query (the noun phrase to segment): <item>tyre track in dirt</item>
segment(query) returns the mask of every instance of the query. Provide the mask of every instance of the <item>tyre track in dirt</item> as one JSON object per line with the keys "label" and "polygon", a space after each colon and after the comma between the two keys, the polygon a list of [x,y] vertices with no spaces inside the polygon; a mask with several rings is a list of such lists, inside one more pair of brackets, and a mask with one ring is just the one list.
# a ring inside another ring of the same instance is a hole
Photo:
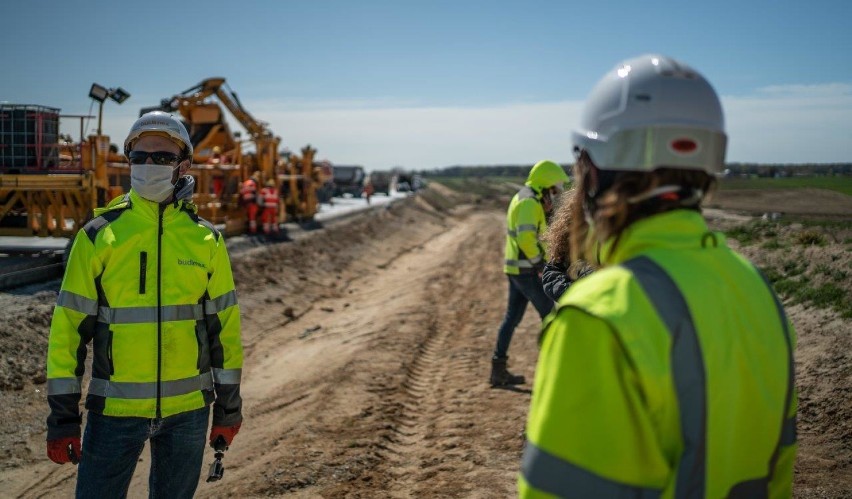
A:
{"label": "tyre track in dirt", "polygon": [[[389,416],[390,427],[386,437],[389,443],[381,465],[394,479],[389,491],[392,495],[420,497],[434,493],[434,483],[443,481],[441,475],[457,474],[460,466],[481,465],[484,461],[474,450],[464,448],[466,431],[476,424],[471,419],[471,405],[465,387],[473,383],[482,384],[481,368],[483,356],[463,346],[471,339],[472,306],[476,300],[472,293],[481,274],[477,272],[459,272],[458,268],[441,270],[425,287],[426,302],[437,304],[426,325],[427,336],[417,349],[405,372],[398,398],[389,403],[385,411]],[[451,255],[467,254],[464,258],[472,262],[493,259],[493,249],[477,242],[488,238],[483,232],[494,233],[495,220],[479,218],[467,227],[484,227],[474,231],[468,230],[453,241],[453,245],[444,249]],[[470,493],[456,481],[452,494]],[[435,456],[436,449],[443,455]]]}
{"label": "tyre track in dirt", "polygon": [[[369,279],[354,279],[351,291],[323,304],[334,311],[349,303],[343,314],[331,313],[320,330],[293,346],[291,352],[272,348],[272,338],[290,335],[319,321],[321,310],[316,308],[262,341],[254,355],[270,347],[269,356],[254,360],[253,373],[274,371],[286,365],[289,379],[246,386],[246,398],[252,429],[232,456],[236,463],[228,494],[245,496],[290,495],[297,497],[497,497],[512,495],[522,442],[520,435],[528,394],[488,389],[486,378],[494,325],[502,311],[495,303],[504,300],[499,270],[502,233],[499,212],[461,214],[433,232],[428,242],[404,245],[410,250],[392,261],[375,259],[369,263],[374,272]],[[200,496],[220,495],[222,489],[201,486]],[[529,320],[518,331],[535,331],[537,320]],[[245,457],[245,448],[257,450],[252,458]],[[518,341],[526,349],[534,346],[534,341]],[[480,410],[489,413],[483,425]],[[535,356],[525,359],[530,369]]]}

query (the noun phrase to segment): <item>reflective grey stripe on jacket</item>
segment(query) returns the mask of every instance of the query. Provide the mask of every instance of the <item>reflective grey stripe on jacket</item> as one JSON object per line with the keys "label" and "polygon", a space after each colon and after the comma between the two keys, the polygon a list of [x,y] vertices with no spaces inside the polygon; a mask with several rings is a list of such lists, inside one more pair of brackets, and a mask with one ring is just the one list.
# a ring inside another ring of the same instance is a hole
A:
{"label": "reflective grey stripe on jacket", "polygon": [[509,259],[505,260],[505,265],[510,266],[521,268],[528,268],[532,269],[538,264],[543,263],[543,256],[539,255],[531,259],[517,260],[511,260]]}
{"label": "reflective grey stripe on jacket", "polygon": [[214,382],[221,384],[240,384],[241,380],[241,369],[231,369],[213,368],[212,370]]}
{"label": "reflective grey stripe on jacket", "polygon": [[[123,382],[111,381],[98,378],[92,378],[88,390],[89,394],[104,397],[126,399],[155,399],[157,395],[157,382]],[[161,397],[168,397],[182,395],[201,390],[208,390],[213,388],[213,380],[210,371],[193,377],[169,381],[161,381]]]}
{"label": "reflective grey stripe on jacket", "polygon": [[57,300],[57,305],[88,315],[98,315],[98,302],[95,300],[87,298],[83,296],[63,289],[59,294]]}
{"label": "reflective grey stripe on jacket", "polygon": [[530,485],[539,490],[562,497],[594,497],[644,499],[655,499],[661,496],[661,490],[636,487],[619,483],[597,475],[572,464],[541,449],[528,440],[525,447],[521,467],[523,477]]}
{"label": "reflective grey stripe on jacket", "polygon": [[81,393],[82,376],[77,377],[61,378],[47,379],[47,392],[48,396]]}
{"label": "reflective grey stripe on jacket", "polygon": [[510,229],[507,230],[507,234],[511,237],[514,238],[518,237],[519,234],[523,232],[532,232],[537,233],[538,229],[536,225],[532,224],[523,224],[518,226],[516,230]]}
{"label": "reflective grey stripe on jacket", "polygon": [[[201,304],[170,305],[162,306],[160,321],[165,322],[188,320],[203,320],[205,314],[212,315],[217,313],[237,304],[236,291],[231,291],[219,297]],[[98,307],[98,321],[107,324],[123,324],[154,323],[158,322],[158,307],[124,307],[120,308]]]}
{"label": "reflective grey stripe on jacket", "polygon": [[230,307],[237,305],[237,297],[235,289],[228,292],[214,299],[205,302],[204,314],[212,315],[222,311]]}
{"label": "reflective grey stripe on jacket", "polygon": [[631,271],[656,310],[672,338],[671,357],[671,367],[679,406],[681,429],[684,446],[677,468],[675,497],[704,497],[705,492],[707,443],[706,438],[707,417],[706,398],[706,376],[703,356],[692,317],[682,293],[668,274],[656,262],[646,257],[637,257],[626,262],[621,265]]}

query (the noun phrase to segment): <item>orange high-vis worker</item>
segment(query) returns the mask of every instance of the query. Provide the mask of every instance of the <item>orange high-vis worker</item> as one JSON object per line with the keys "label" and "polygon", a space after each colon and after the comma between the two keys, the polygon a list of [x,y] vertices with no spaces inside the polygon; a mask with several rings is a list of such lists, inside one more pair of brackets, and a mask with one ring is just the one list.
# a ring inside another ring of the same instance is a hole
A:
{"label": "orange high-vis worker", "polygon": [[263,228],[264,234],[270,234],[270,232],[278,232],[278,225],[277,220],[279,193],[273,181],[269,180],[264,188],[260,192],[260,197],[263,207],[262,218]]}
{"label": "orange high-vis worker", "polygon": [[245,180],[242,184],[240,190],[240,197],[241,203],[246,209],[249,222],[249,233],[254,234],[257,232],[257,216],[259,209],[257,198],[258,185],[257,180],[258,175],[254,174],[251,178]]}

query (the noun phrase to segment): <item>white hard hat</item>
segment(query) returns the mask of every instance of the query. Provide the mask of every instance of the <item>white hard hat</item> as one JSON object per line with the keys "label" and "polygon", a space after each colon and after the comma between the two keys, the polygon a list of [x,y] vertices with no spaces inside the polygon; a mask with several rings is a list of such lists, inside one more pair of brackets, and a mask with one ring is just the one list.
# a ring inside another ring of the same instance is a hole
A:
{"label": "white hard hat", "polygon": [[182,122],[172,115],[162,111],[153,111],[143,115],[135,121],[130,130],[130,132],[124,143],[124,150],[126,155],[130,153],[133,145],[141,136],[149,134],[155,134],[165,136],[181,146],[185,157],[191,161],[193,153],[193,147],[190,138],[186,129]]}
{"label": "white hard hat", "polygon": [[595,86],[585,104],[579,129],[573,133],[574,147],[587,152],[596,166],[603,170],[650,171],[660,167],[700,170],[713,174],[723,171],[727,138],[724,131],[724,118],[719,98],[709,82],[700,74],[685,64],[661,55],[644,55],[623,62],[608,73]]}

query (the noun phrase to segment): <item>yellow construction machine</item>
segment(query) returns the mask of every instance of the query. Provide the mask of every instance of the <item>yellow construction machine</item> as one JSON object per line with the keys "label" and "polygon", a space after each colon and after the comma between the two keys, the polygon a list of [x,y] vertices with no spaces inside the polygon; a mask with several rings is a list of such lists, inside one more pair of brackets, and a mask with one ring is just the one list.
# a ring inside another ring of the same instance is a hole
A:
{"label": "yellow construction machine", "polygon": [[[162,99],[160,107],[146,108],[141,111],[160,110],[179,113],[187,125],[195,152],[196,164],[190,172],[195,176],[199,186],[195,197],[201,215],[215,223],[226,223],[226,232],[241,232],[245,225],[245,218],[237,203],[238,185],[256,172],[260,172],[262,184],[272,179],[280,191],[283,202],[279,211],[279,221],[311,221],[317,210],[316,190],[318,185],[313,160],[316,150],[308,146],[301,150],[301,156],[291,154],[283,158],[279,155],[280,137],[274,135],[266,123],[255,119],[242,105],[234,91],[228,89],[224,78],[207,78],[197,85],[167,99]],[[243,149],[240,134],[231,132],[224,115],[222,104],[248,132],[254,151],[248,153]],[[213,154],[220,154],[219,158],[213,158]],[[218,163],[210,159],[222,159]]]}
{"label": "yellow construction machine", "polygon": [[[129,169],[124,157],[105,135],[91,135],[77,144],[59,140],[58,129],[59,110],[40,106],[0,105],[0,207],[0,235],[73,236],[91,215],[92,209],[129,190]],[[312,221],[317,209],[316,189],[321,182],[321,168],[314,168],[313,160],[316,150],[308,146],[301,150],[301,155],[291,154],[283,158],[279,154],[280,138],[273,134],[266,123],[257,120],[245,110],[234,92],[224,90],[225,78],[209,78],[194,87],[161,102],[160,106],[141,111],[162,110],[179,113],[187,125],[195,151],[193,168],[189,169],[197,183],[194,201],[199,207],[199,214],[216,224],[224,224],[226,234],[243,233],[247,227],[245,210],[238,202],[240,184],[258,170],[263,182],[273,179],[281,194],[279,221]],[[239,133],[230,130],[221,105],[225,106],[246,130],[250,138],[244,141]],[[16,149],[4,145],[18,142],[24,144],[22,151],[34,151],[39,154],[11,156]]]}

